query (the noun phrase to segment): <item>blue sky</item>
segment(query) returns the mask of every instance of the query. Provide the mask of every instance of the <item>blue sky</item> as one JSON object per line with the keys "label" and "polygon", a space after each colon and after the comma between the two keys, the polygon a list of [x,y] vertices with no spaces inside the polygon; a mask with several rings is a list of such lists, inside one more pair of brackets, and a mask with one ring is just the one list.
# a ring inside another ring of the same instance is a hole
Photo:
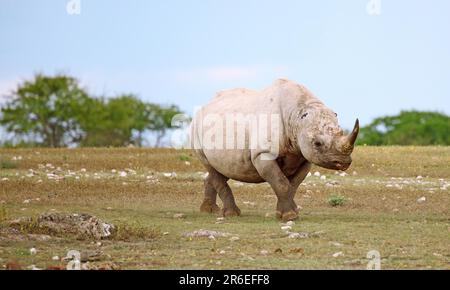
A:
{"label": "blue sky", "polygon": [[196,106],[206,103],[219,90],[236,87],[261,89],[269,85],[278,77],[285,77],[306,85],[322,100],[337,112],[343,128],[351,128],[355,118],[359,117],[363,125],[380,115],[395,114],[404,109],[436,110],[450,114],[450,0],[417,1],[413,0],[381,0],[381,14],[377,16],[368,14],[366,7],[369,0],[269,1],[264,0],[254,1],[246,0],[136,1],[80,0],[81,8],[79,15],[69,15],[66,10],[67,0],[1,0],[0,5],[0,94],[4,95],[21,80],[31,78],[36,71],[51,74],[62,72],[74,75],[93,93],[111,95],[132,92],[146,100],[166,104],[175,103],[190,114]]}

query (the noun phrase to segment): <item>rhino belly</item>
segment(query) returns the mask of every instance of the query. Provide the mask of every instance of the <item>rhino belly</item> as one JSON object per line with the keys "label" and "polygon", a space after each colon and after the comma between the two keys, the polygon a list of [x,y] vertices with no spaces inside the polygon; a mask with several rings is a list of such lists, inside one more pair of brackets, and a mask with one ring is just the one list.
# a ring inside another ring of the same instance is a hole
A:
{"label": "rhino belly", "polygon": [[244,182],[255,183],[265,182],[260,176],[254,166],[251,160],[250,150],[203,150],[204,154],[207,160],[209,165],[223,175],[231,179]]}

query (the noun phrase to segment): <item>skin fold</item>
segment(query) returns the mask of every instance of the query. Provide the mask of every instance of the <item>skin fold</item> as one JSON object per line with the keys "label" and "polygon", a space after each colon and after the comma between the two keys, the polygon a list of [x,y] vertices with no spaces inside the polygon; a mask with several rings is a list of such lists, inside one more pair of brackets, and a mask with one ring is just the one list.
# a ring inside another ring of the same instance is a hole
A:
{"label": "skin fold", "polygon": [[[252,183],[268,182],[277,196],[276,215],[284,221],[292,220],[298,218],[298,208],[294,201],[296,191],[313,164],[329,169],[346,170],[352,161],[350,156],[353,150],[355,141],[359,131],[359,123],[357,119],[353,130],[348,136],[344,134],[338,123],[337,115],[312,94],[307,88],[289,80],[279,79],[269,87],[261,91],[256,91],[245,89],[234,89],[220,92],[206,105],[198,111],[191,125],[191,145],[208,172],[205,182],[205,198],[200,208],[202,212],[216,213],[220,210],[216,202],[218,194],[223,203],[222,215],[227,216],[240,215],[241,211],[237,206],[232,191],[226,182],[230,179]],[[276,116],[268,122],[267,134],[270,146],[253,146],[252,136],[256,136],[249,123],[238,132],[238,122],[229,116],[252,116],[258,118],[262,116]],[[228,140],[234,140],[234,147],[226,146]],[[269,132],[278,128],[277,133],[273,137]],[[233,128],[232,133],[222,128]],[[241,140],[243,146],[239,147],[237,140]],[[210,132],[220,132],[215,135]],[[232,125],[226,127],[227,122]],[[215,131],[210,128],[221,129]],[[245,139],[241,136],[245,132]]]}

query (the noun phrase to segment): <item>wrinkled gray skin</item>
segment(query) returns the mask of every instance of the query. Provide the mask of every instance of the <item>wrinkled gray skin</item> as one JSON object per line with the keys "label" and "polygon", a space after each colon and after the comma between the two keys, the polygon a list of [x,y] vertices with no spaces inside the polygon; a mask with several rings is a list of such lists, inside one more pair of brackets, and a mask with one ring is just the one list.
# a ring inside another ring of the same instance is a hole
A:
{"label": "wrinkled gray skin", "polygon": [[[296,219],[298,215],[298,208],[294,201],[294,197],[297,189],[308,173],[312,163],[325,168],[339,170],[346,170],[350,165],[352,161],[350,156],[359,130],[359,124],[357,119],[353,131],[348,135],[344,135],[338,124],[337,115],[327,107],[303,86],[297,84],[291,81],[281,79],[275,81],[273,85],[259,92],[245,89],[236,89],[221,92],[195,116],[191,129],[192,145],[196,145],[195,151],[209,174],[205,181],[205,198],[200,208],[202,212],[218,212],[219,208],[216,203],[217,193],[223,202],[222,215],[227,216],[240,215],[240,210],[236,204],[231,190],[227,183],[229,179],[252,183],[268,182],[274,191],[278,200],[276,209],[277,217],[285,221]],[[231,113],[254,114],[279,114],[281,118],[281,133],[279,145],[279,153],[270,160],[263,158],[264,154],[273,154],[267,149],[206,149],[202,145],[202,137],[199,129],[200,119],[207,114],[225,115]]]}

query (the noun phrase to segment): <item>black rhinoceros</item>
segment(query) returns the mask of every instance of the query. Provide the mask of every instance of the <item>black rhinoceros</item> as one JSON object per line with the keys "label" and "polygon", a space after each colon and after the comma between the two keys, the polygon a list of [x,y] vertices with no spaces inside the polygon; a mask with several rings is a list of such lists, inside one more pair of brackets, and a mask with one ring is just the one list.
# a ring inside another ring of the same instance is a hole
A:
{"label": "black rhinoceros", "polygon": [[[220,92],[205,106],[198,111],[191,125],[191,144],[209,174],[205,180],[205,198],[199,210],[206,212],[216,212],[220,210],[215,201],[218,193],[223,203],[223,216],[240,215],[240,211],[235,202],[231,189],[227,183],[229,179],[252,183],[269,182],[278,199],[276,210],[277,216],[285,221],[298,218],[298,208],[294,201],[295,192],[308,173],[312,163],[328,169],[345,170],[349,167],[352,161],[350,157],[359,131],[359,123],[356,119],[353,131],[348,135],[344,135],[343,130],[338,126],[337,114],[328,108],[305,87],[289,80],[279,79],[271,86],[261,91],[256,91],[245,89],[236,89]],[[265,141],[259,142],[261,135],[268,136]],[[256,128],[266,122],[267,126],[262,126],[264,132]]]}

